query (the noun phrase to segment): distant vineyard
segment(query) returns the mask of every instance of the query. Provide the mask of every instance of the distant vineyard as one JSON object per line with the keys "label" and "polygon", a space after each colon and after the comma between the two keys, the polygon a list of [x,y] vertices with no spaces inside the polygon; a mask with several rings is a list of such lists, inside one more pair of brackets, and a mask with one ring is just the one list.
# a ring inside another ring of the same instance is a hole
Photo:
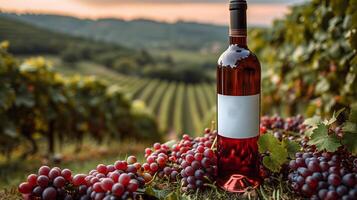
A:
{"label": "distant vineyard", "polygon": [[171,83],[163,80],[139,78],[130,76],[126,76],[112,71],[101,66],[88,62],[78,64],[75,68],[59,67],[57,69],[66,74],[80,73],[86,75],[95,75],[103,78],[110,82],[120,85],[125,92],[134,100],[139,100],[145,102],[148,110],[156,116],[159,126],[162,131],[172,132],[173,131],[180,134],[187,132],[193,132],[197,133],[210,123],[210,122],[214,117],[214,113],[210,112],[215,106],[215,83],[190,84],[171,82]]}

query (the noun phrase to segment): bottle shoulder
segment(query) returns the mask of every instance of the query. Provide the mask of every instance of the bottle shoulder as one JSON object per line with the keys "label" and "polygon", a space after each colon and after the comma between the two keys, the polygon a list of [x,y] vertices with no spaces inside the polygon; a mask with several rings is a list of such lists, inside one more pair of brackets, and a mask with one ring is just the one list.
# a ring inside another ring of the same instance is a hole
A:
{"label": "bottle shoulder", "polygon": [[260,64],[258,59],[256,55],[251,51],[247,48],[240,47],[239,45],[230,45],[221,55],[218,60],[218,66],[223,67],[233,67],[231,68],[242,66],[246,66],[245,63],[249,63],[249,66],[253,66],[252,65],[256,66],[260,68]]}

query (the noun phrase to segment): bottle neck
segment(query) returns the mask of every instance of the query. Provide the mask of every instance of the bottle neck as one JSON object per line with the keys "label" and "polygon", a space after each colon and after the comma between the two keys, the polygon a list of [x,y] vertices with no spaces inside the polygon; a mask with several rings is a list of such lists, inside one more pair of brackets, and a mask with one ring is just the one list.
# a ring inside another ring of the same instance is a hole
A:
{"label": "bottle neck", "polygon": [[230,19],[229,36],[229,40],[230,44],[233,44],[238,45],[242,47],[247,47],[247,23],[246,8],[241,8],[243,9],[236,9],[230,10]]}

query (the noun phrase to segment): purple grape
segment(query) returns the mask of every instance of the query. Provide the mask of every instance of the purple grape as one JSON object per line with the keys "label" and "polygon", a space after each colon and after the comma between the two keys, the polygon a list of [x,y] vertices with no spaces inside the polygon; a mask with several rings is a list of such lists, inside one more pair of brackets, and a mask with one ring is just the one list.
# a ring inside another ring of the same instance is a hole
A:
{"label": "purple grape", "polygon": [[44,190],[42,194],[42,199],[45,200],[52,200],[56,199],[57,193],[56,189],[55,189],[52,187],[48,187],[45,189]]}
{"label": "purple grape", "polygon": [[338,186],[341,184],[341,178],[336,174],[330,174],[328,177],[328,182],[329,184],[337,187]]}

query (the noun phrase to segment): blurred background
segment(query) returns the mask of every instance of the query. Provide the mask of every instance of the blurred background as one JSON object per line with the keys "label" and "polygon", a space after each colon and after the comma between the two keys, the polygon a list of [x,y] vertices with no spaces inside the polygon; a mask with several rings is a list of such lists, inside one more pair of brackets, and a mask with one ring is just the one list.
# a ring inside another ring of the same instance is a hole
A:
{"label": "blurred background", "polygon": [[[145,146],[155,141],[165,141],[179,137],[184,133],[197,136],[215,120],[215,105],[216,101],[215,78],[216,61],[228,44],[228,0],[28,0],[0,0],[0,121],[0,188],[15,185],[28,173],[40,165],[54,163],[63,167],[69,167],[76,172],[86,172],[100,162],[110,163],[122,156],[132,153],[142,154]],[[259,58],[262,64],[262,114],[289,116],[300,114],[310,116],[315,114],[326,115],[342,107],[347,107],[357,99],[356,79],[357,63],[356,50],[357,0],[290,0],[248,0],[249,47]]]}

